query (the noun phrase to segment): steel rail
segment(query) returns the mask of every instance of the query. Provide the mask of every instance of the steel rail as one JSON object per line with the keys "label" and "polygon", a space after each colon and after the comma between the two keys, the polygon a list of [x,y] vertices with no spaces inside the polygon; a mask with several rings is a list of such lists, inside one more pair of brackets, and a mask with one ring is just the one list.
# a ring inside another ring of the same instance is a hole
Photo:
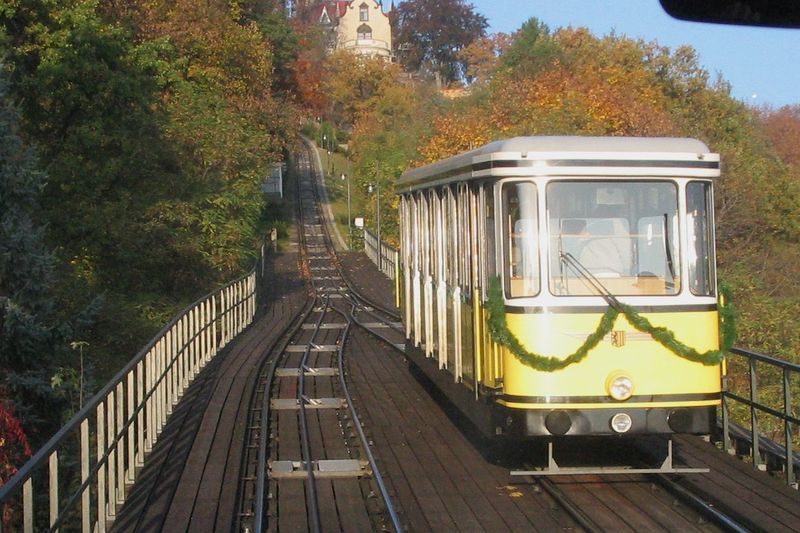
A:
{"label": "steel rail", "polygon": [[585,513],[577,506],[573,504],[571,500],[562,492],[552,480],[544,477],[536,479],[540,486],[582,527],[587,531],[591,533],[602,533],[604,530],[600,527]]}
{"label": "steel rail", "polygon": [[[315,296],[308,298],[306,305],[298,320],[291,326],[287,327],[284,333],[284,340],[277,350],[272,349],[268,352],[275,355],[271,360],[267,374],[264,379],[265,388],[261,403],[261,412],[259,428],[261,432],[258,441],[258,451],[256,463],[256,479],[254,495],[255,499],[254,513],[254,532],[260,533],[264,530],[266,523],[265,517],[266,513],[265,502],[268,473],[268,444],[271,437],[269,429],[270,425],[272,389],[277,368],[286,358],[286,348],[307,321],[312,310],[316,309],[319,298]],[[307,238],[303,230],[302,193],[298,182],[297,186],[298,204],[298,220],[300,220],[298,236],[301,247],[301,253],[308,255]],[[317,523],[316,530],[319,530],[318,505],[315,519]],[[311,344],[308,344],[303,359],[307,358]],[[311,287],[315,286],[313,278],[309,278],[308,282]],[[302,395],[298,400],[302,410]],[[311,461],[306,460],[307,471]],[[314,483],[313,479],[309,485]]]}
{"label": "steel rail", "polygon": [[683,501],[721,527],[728,531],[740,533],[747,533],[751,530],[720,510],[700,496],[694,493],[670,479],[666,475],[660,474],[654,474],[653,477],[663,486]]}
{"label": "steel rail", "polygon": [[354,321],[343,312],[335,308],[333,309],[341,314],[348,321],[342,336],[342,342],[339,347],[338,352],[338,365],[340,385],[345,396],[352,420],[362,445],[365,454],[372,470],[373,478],[378,486],[380,492],[393,526],[397,533],[401,533],[404,531],[388,490],[379,469],[377,462],[371,449],[371,445],[365,434],[353,402],[353,399],[346,382],[344,364],[344,354],[345,346],[349,337],[350,329]]}
{"label": "steel rail", "polygon": [[[314,306],[316,299],[309,297],[303,310],[297,319],[285,329],[282,335],[282,341],[277,341],[265,352],[267,356],[264,360],[264,364],[269,363],[267,373],[263,380],[265,386],[261,404],[260,433],[258,441],[258,452],[256,462],[256,485],[254,493],[255,500],[253,521],[255,533],[260,533],[264,530],[265,505],[264,507],[267,479],[267,446],[269,439],[269,418],[271,414],[270,404],[271,396],[271,388],[274,381],[276,370],[286,356],[286,349],[292,339],[300,330]],[[244,503],[239,508],[244,509]],[[270,358],[270,353],[275,356]],[[263,374],[261,369],[258,374]]]}
{"label": "steel rail", "polygon": [[[311,530],[315,532],[321,532],[321,522],[319,512],[319,506],[311,454],[307,413],[305,407],[305,369],[308,361],[308,357],[329,305],[329,298],[326,298],[325,304],[316,323],[315,330],[312,334],[301,359],[298,388],[298,399],[300,419],[301,447],[301,456],[305,464],[307,479],[306,487],[308,512]],[[308,240],[305,230],[305,220],[303,191],[298,180],[298,218],[300,229],[300,237],[302,250],[308,255]],[[315,309],[319,298],[313,276],[309,276],[311,284],[315,292]]]}
{"label": "steel rail", "polygon": [[[321,220],[322,236],[327,248],[327,252],[331,255],[339,278],[344,282],[347,288],[345,295],[351,303],[351,310],[349,315],[334,305],[329,308],[338,313],[346,320],[346,326],[342,333],[337,353],[337,362],[340,386],[345,398],[352,421],[371,469],[373,479],[377,485],[388,514],[395,531],[400,533],[404,531],[391,497],[371,448],[371,444],[364,431],[345,377],[344,351],[348,341],[352,325],[355,324],[375,334],[356,320],[354,314],[356,306],[362,305],[357,300],[368,301],[360,296],[349,281],[344,275],[342,266],[331,240],[329,229],[324,217],[320,212],[317,180],[312,179],[312,189],[318,214]],[[374,313],[370,314],[380,321],[391,324]],[[382,306],[376,304],[372,306],[383,310]],[[389,340],[383,339],[389,344],[394,346]],[[389,312],[385,314],[392,316]]]}
{"label": "steel rail", "polygon": [[308,417],[305,405],[306,396],[305,387],[307,362],[316,337],[320,330],[322,322],[330,306],[329,298],[326,298],[324,307],[316,323],[316,327],[307,345],[300,363],[298,394],[300,421],[301,445],[301,455],[305,465],[307,476],[306,490],[307,494],[307,504],[310,508],[309,513],[311,520],[311,529],[316,532],[321,531],[321,524],[319,510],[319,505],[316,487],[316,480],[314,474],[312,453],[309,434]]}

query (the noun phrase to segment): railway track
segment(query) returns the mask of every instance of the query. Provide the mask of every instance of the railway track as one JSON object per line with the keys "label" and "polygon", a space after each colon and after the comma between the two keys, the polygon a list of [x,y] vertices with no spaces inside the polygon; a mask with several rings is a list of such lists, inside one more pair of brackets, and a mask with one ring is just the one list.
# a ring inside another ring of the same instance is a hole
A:
{"label": "railway track", "polygon": [[308,304],[297,320],[263,358],[259,385],[253,395],[244,464],[245,475],[240,484],[240,511],[236,531],[277,531],[283,529],[316,531],[329,530],[403,530],[356,411],[347,381],[343,353],[352,327],[364,327],[389,340],[385,332],[399,331],[397,318],[351,292],[341,273],[321,216],[315,186],[315,176],[307,147],[298,160],[298,220],[302,266],[310,287]]}
{"label": "railway track", "polygon": [[[527,477],[527,481],[539,487],[550,496],[586,531],[595,532],[630,528],[635,531],[656,529],[690,531],[720,531],[743,532],[754,530],[746,517],[725,512],[714,505],[712,497],[681,483],[685,476],[650,473],[578,474],[570,475],[565,468],[564,474],[550,477]],[[640,462],[645,455],[650,455],[649,451],[639,452],[639,445],[630,442],[631,446],[620,446],[620,451],[606,454],[598,461],[603,462],[612,457],[624,457],[629,462]],[[526,462],[525,467],[532,470],[536,467]],[[593,448],[583,456],[595,455]],[[655,438],[646,441],[653,447]]]}

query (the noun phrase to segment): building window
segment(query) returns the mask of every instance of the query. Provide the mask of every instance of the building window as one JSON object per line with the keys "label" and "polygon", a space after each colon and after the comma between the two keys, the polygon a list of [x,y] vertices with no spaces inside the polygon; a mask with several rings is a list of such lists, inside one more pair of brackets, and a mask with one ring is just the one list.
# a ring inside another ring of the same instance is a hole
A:
{"label": "building window", "polygon": [[366,3],[362,3],[359,7],[359,20],[362,21],[368,21],[369,19],[369,8],[367,4]]}
{"label": "building window", "polygon": [[372,31],[370,26],[363,24],[357,28],[357,40],[372,40]]}

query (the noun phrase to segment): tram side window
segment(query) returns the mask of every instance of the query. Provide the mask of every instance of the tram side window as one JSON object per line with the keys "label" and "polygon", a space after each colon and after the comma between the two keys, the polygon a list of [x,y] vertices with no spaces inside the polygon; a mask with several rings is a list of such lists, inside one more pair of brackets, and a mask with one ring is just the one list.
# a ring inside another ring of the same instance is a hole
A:
{"label": "tram side window", "polygon": [[539,293],[540,287],[538,241],[538,216],[537,193],[535,184],[527,182],[504,183],[502,190],[504,245],[504,272],[506,296],[510,298],[535,296]]}
{"label": "tram side window", "polygon": [[687,203],[687,225],[689,246],[688,255],[689,277],[689,287],[694,295],[714,295],[714,258],[712,225],[709,214],[713,212],[710,183],[700,182],[690,182],[686,187]]}

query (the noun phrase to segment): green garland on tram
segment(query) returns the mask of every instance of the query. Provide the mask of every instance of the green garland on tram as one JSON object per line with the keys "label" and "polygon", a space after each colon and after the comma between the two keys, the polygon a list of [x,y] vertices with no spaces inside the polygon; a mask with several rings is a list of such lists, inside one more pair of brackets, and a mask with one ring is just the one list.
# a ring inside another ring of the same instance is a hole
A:
{"label": "green garland on tram", "polygon": [[621,303],[614,299],[602,316],[595,331],[589,335],[584,342],[576,351],[564,358],[542,355],[527,351],[519,340],[507,327],[505,308],[501,284],[498,276],[494,276],[489,281],[487,309],[490,335],[494,341],[510,350],[519,361],[533,369],[550,372],[562,369],[584,359],[612,329],[618,315],[623,314],[630,324],[639,331],[648,334],[655,340],[675,354],[685,359],[708,366],[719,364],[736,341],[735,311],[731,303],[731,294],[728,286],[720,285],[721,298],[719,308],[720,334],[720,348],[701,353],[676,339],[674,332],[665,327],[653,326],[648,319],[637,313],[633,307]]}

